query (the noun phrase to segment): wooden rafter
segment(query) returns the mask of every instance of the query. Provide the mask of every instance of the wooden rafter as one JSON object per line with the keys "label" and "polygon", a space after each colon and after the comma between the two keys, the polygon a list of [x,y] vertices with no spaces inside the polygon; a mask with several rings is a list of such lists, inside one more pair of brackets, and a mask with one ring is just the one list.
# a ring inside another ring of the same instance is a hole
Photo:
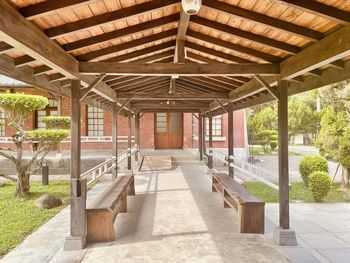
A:
{"label": "wooden rafter", "polygon": [[128,99],[137,100],[189,100],[210,100],[221,99],[225,99],[227,98],[227,94],[223,93],[214,93],[204,94],[202,95],[194,93],[192,94],[188,93],[179,95],[177,94],[167,94],[169,93],[163,94],[141,93],[135,93],[121,92],[119,93],[118,94],[118,98],[123,99],[130,98]]}
{"label": "wooden rafter", "polygon": [[323,38],[323,33],[304,27],[294,24],[275,18],[259,13],[228,4],[220,1],[207,0],[203,0],[203,5],[220,11],[252,21],[266,26],[275,29],[290,33],[304,38],[313,41],[317,41]]}
{"label": "wooden rafter", "polygon": [[65,35],[78,32],[84,30],[94,27],[110,23],[116,21],[124,19],[129,18],[160,9],[170,5],[176,4],[179,2],[176,0],[157,0],[143,3],[125,8],[99,15],[69,23],[47,29],[45,32],[50,38],[54,38]]}

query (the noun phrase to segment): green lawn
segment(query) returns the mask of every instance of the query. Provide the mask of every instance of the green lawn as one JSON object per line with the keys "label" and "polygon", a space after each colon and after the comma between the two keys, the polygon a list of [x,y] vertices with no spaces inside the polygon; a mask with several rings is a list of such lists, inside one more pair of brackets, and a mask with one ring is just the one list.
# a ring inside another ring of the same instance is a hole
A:
{"label": "green lawn", "polygon": [[[245,187],[252,193],[265,202],[269,202],[274,203],[278,202],[278,191],[265,184],[261,182],[246,182]],[[305,186],[303,182],[294,182],[291,187],[290,196],[290,202],[304,202],[306,203],[315,202],[309,189]],[[340,184],[335,182],[332,187],[332,188],[328,195],[323,201],[323,203],[329,203],[344,202],[343,197],[345,191],[339,188]]]}
{"label": "green lawn", "polygon": [[37,208],[34,204],[35,199],[42,195],[47,193],[64,199],[68,197],[70,189],[68,181],[59,181],[55,182],[51,182],[49,186],[43,186],[39,183],[31,183],[31,193],[26,199],[14,197],[15,183],[6,183],[0,186],[0,258],[21,242],[27,235],[31,233],[51,218],[57,213],[65,207],[63,206],[49,210],[44,210]]}
{"label": "green lawn", "polygon": [[[252,149],[254,157],[255,156],[273,156],[278,154],[277,152],[277,148],[275,151],[272,151],[264,152],[262,146],[258,145],[254,145]],[[289,156],[293,156],[300,155],[300,154],[290,151],[289,152]]]}

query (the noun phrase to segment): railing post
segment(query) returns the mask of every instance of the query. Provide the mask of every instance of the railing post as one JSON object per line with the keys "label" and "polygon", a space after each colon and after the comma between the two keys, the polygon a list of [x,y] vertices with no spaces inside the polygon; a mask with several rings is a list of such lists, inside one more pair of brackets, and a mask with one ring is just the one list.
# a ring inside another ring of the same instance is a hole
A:
{"label": "railing post", "polygon": [[135,160],[137,163],[139,159],[140,145],[140,113],[136,113],[135,118],[135,145],[136,149],[135,154]]}
{"label": "railing post", "polygon": [[128,127],[127,132],[128,138],[128,142],[127,159],[127,169],[129,174],[132,174],[132,168],[131,151],[131,112],[129,112],[128,115]]}
{"label": "railing post", "polygon": [[81,132],[80,91],[81,87],[80,80],[72,80],[71,83],[71,151],[71,166],[71,197],[70,220],[70,236],[65,238],[64,246],[64,250],[79,250],[84,248],[86,244],[86,180],[81,180],[80,177],[81,169],[80,165],[81,161]]}
{"label": "railing post", "polygon": [[279,170],[279,227],[275,229],[274,234],[274,240],[278,245],[287,246],[293,246],[297,245],[296,236],[294,231],[290,229],[289,202],[289,180],[288,147],[288,80],[282,80],[277,84],[279,84],[278,91],[279,95],[278,106],[278,152],[279,162],[278,161]]}
{"label": "railing post", "polygon": [[209,119],[209,148],[208,163],[208,167],[209,169],[213,169],[213,153],[212,136],[212,117],[210,114]]}

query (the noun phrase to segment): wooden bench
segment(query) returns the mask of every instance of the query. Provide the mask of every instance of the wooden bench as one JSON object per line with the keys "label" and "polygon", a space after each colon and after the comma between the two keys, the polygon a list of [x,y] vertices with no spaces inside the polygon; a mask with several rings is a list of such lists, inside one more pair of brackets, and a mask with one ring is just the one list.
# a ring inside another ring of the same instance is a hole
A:
{"label": "wooden bench", "polygon": [[239,233],[264,233],[264,209],[265,203],[253,195],[246,189],[226,174],[213,174],[212,179],[212,191],[221,193],[223,198],[225,208],[234,208],[238,213],[239,225]]}
{"label": "wooden bench", "polygon": [[114,180],[108,188],[87,208],[87,240],[90,242],[106,242],[115,240],[115,233],[113,225],[118,213],[122,213],[127,212],[127,195],[135,195],[134,180],[134,176],[120,176],[115,180]]}

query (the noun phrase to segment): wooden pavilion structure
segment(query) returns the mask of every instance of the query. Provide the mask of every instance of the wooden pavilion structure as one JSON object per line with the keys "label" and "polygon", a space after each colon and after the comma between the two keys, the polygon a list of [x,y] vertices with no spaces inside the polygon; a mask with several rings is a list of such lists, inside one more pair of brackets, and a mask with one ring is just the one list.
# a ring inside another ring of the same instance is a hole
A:
{"label": "wooden pavilion structure", "polygon": [[[80,178],[80,120],[79,103],[83,102],[114,113],[113,124],[114,128],[113,135],[116,139],[117,114],[135,115],[138,121],[141,112],[157,112],[174,111],[199,113],[200,155],[202,159],[203,131],[203,119],[208,118],[210,123],[213,116],[229,112],[229,157],[233,155],[232,113],[236,110],[274,100],[278,100],[279,137],[280,228],[289,234],[288,163],[288,122],[287,118],[288,96],[350,78],[350,2],[346,0],[223,0],[203,0],[198,15],[190,16],[183,11],[179,0],[124,0],[0,0],[0,74],[13,78],[58,95],[71,98],[72,112],[72,164],[71,168],[72,186],[71,230],[71,248],[82,248],[85,244],[85,201],[82,192],[84,185]],[[229,174],[233,177],[233,168],[229,165]],[[117,151],[116,141],[113,147],[115,155]]]}

